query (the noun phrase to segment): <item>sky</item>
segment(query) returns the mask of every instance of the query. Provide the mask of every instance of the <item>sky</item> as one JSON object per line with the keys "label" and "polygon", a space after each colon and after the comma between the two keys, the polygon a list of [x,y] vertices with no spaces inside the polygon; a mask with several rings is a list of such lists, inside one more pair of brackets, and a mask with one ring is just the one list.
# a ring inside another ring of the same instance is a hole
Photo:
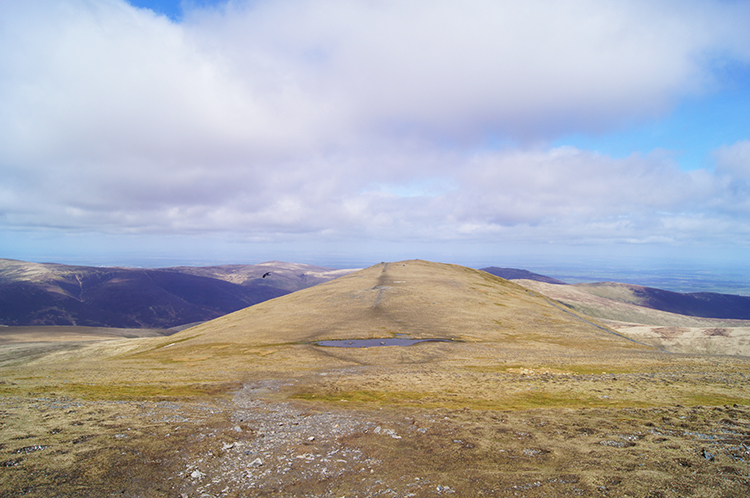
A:
{"label": "sky", "polygon": [[0,257],[83,264],[161,266],[280,260],[348,267],[417,258],[474,266],[593,267],[625,270],[678,268],[750,275],[750,2],[726,0],[464,0],[250,0],[37,0],[26,2],[0,0]]}

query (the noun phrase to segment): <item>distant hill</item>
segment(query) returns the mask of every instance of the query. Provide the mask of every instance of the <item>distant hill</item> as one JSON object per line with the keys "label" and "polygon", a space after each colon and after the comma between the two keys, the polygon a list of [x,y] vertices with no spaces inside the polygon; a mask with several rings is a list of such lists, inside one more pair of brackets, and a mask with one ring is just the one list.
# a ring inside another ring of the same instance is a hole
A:
{"label": "distant hill", "polygon": [[518,280],[523,279],[561,285],[567,285],[565,282],[549,277],[531,272],[527,270],[510,268],[486,267],[488,268],[482,268],[481,270],[508,280]]}
{"label": "distant hill", "polygon": [[252,265],[244,265],[238,264],[202,267],[176,267],[168,270],[203,277],[207,277],[245,286],[252,285],[267,286],[292,292],[328,281],[334,278],[351,273],[356,270],[350,269],[339,270],[330,268],[303,264],[273,261]]}
{"label": "distant hill", "polygon": [[[707,292],[681,293],[637,285],[614,282],[578,283],[568,287],[571,293],[574,287],[587,294],[626,304],[692,317],[737,320],[750,320],[750,296],[744,296]],[[490,267],[481,270],[508,280],[539,282],[558,285],[570,285],[565,282],[549,277],[521,269]],[[551,296],[559,293],[548,288],[546,293]]]}
{"label": "distant hill", "polygon": [[609,282],[577,284],[575,285],[590,294],[624,303],[633,304],[647,308],[689,316],[706,318],[750,320],[750,297],[734,295],[704,292],[694,293],[680,293],[653,288],[629,284]]}
{"label": "distant hill", "polygon": [[705,318],[674,313],[646,307],[630,302],[599,296],[588,291],[589,287],[577,284],[563,286],[528,280],[513,280],[518,284],[555,300],[574,310],[599,319],[616,322],[646,324],[657,326],[697,327],[706,326],[734,326],[742,320],[729,320]]}
{"label": "distant hill", "polygon": [[0,325],[70,325],[96,327],[137,328],[168,328],[190,323],[204,321],[344,275],[350,271],[278,262],[272,262],[255,265],[235,265],[195,268],[142,269],[124,268],[108,268],[32,263],[0,258]]}
{"label": "distant hill", "polygon": [[[747,315],[747,297],[717,294],[682,294],[619,283],[578,284],[563,286],[528,280],[514,280],[520,285],[556,300],[569,308],[600,320],[609,326],[633,338],[671,352],[710,354],[750,355],[750,320],[738,318]],[[682,311],[682,313],[674,312],[669,309]]]}

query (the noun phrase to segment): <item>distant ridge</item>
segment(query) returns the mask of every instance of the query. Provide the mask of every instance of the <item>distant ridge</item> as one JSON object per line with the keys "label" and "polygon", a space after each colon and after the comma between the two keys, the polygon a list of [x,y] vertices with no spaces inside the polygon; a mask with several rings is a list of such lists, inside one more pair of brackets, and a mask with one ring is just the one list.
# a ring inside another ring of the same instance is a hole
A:
{"label": "distant ridge", "polygon": [[631,284],[612,282],[583,283],[570,285],[560,280],[521,269],[490,267],[481,270],[508,280],[533,281],[557,285],[569,285],[589,294],[614,301],[685,316],[718,319],[750,320],[750,296],[743,296],[708,292],[682,293]]}
{"label": "distant ridge", "polygon": [[684,294],[628,284],[609,282],[589,284],[577,284],[564,286],[529,280],[514,280],[520,285],[551,298],[571,309],[602,321],[620,332],[640,341],[670,352],[750,356],[750,319],[744,319],[748,314],[750,301],[747,297],[722,294],[702,293]]}
{"label": "distant ridge", "polygon": [[481,268],[481,270],[508,280],[522,280],[520,279],[531,280],[560,285],[567,285],[567,283],[553,278],[528,271],[523,269],[505,268],[501,268],[492,266],[494,267]]}
{"label": "distant ridge", "polygon": [[32,263],[0,258],[0,325],[24,326],[35,325],[54,325],[129,328],[156,328],[165,329],[189,323],[201,322],[341,276],[351,271],[291,263],[272,262],[255,265],[233,265],[196,268],[136,269],[130,268],[73,266],[50,263]]}
{"label": "distant ridge", "polygon": [[750,297],[707,292],[691,293],[680,293],[630,284],[610,282],[600,282],[602,283],[575,284],[580,288],[591,294],[620,302],[632,304],[656,310],[696,317],[724,319],[750,320]]}

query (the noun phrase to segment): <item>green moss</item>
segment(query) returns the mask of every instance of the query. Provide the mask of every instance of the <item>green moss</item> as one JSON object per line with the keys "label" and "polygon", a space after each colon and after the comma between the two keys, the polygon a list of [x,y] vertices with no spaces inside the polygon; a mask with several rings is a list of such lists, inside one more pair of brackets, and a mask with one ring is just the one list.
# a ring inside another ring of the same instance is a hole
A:
{"label": "green moss", "polygon": [[513,410],[526,409],[567,407],[574,408],[582,407],[611,406],[609,402],[593,396],[583,395],[574,395],[541,391],[534,391],[532,392],[525,392],[509,398],[505,403]]}
{"label": "green moss", "polygon": [[750,405],[750,396],[746,397],[740,397],[717,394],[708,394],[705,393],[701,394],[689,394],[685,395],[683,404],[695,406],[697,405],[708,406],[717,406],[738,404],[743,405]]}
{"label": "green moss", "polygon": [[315,393],[309,392],[292,394],[289,398],[323,403],[334,403],[342,405],[362,405],[407,406],[423,408],[443,408],[452,409],[467,408],[479,410],[508,410],[512,411],[542,408],[560,408],[640,406],[648,406],[642,403],[619,402],[588,395],[574,395],[540,391],[526,392],[494,399],[468,398],[452,396],[448,393],[444,394],[402,391],[389,391],[360,390],[330,393]]}
{"label": "green moss", "polygon": [[210,360],[223,359],[234,357],[243,357],[260,354],[269,348],[302,345],[306,342],[292,342],[272,343],[250,346],[224,342],[195,344],[178,347],[163,347],[153,348],[146,351],[124,354],[115,359],[123,360],[146,359],[155,361],[164,364],[180,364]]}
{"label": "green moss", "polygon": [[236,383],[190,384],[167,384],[163,383],[155,384],[94,384],[72,383],[59,386],[46,386],[42,389],[48,392],[63,393],[72,397],[78,397],[91,400],[116,400],[120,401],[139,400],[170,400],[222,395],[240,386]]}

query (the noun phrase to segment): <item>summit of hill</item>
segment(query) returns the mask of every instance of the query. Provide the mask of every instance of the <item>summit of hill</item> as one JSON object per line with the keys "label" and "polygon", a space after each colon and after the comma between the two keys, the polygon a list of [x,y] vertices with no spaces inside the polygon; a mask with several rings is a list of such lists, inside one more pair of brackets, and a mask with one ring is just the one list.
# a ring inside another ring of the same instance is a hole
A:
{"label": "summit of hill", "polygon": [[482,271],[455,265],[416,260],[382,263],[316,286],[264,302],[183,331],[170,337],[170,348],[177,350],[187,347],[218,343],[253,346],[295,343],[314,343],[319,341],[403,337],[418,339],[439,339],[465,342],[544,343],[577,347],[583,345],[590,348],[643,347],[618,333],[543,296],[514,283]]}

